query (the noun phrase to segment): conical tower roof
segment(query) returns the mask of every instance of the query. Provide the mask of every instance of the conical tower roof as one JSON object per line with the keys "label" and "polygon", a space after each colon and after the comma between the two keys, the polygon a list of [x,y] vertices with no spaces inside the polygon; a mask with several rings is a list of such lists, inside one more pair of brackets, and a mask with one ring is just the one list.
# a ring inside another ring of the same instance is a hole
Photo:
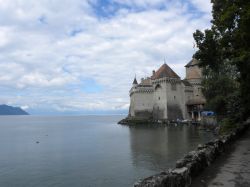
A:
{"label": "conical tower roof", "polygon": [[136,77],[135,76],[133,83],[134,84],[138,84],[137,79],[136,81]]}
{"label": "conical tower roof", "polygon": [[199,64],[199,61],[197,59],[193,58],[189,63],[184,66],[187,67],[194,66]]}

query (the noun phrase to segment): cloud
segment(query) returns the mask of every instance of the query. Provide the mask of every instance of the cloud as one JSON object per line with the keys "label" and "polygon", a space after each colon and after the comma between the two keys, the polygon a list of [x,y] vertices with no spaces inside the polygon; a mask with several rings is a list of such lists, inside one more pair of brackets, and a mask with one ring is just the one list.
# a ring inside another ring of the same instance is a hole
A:
{"label": "cloud", "polygon": [[158,7],[162,5],[166,4],[167,1],[165,0],[153,0],[155,1],[149,0],[139,0],[135,1],[131,0],[113,0],[113,2],[117,2],[116,3],[125,5],[133,7],[145,7],[143,8],[147,7],[151,8],[154,7],[152,8]]}
{"label": "cloud", "polygon": [[42,111],[49,107],[50,111],[72,111],[105,110],[121,110],[128,109],[129,103],[128,93],[135,73],[139,79],[148,76],[163,63],[165,57],[168,63],[183,79],[185,75],[184,66],[194,54],[192,33],[197,29],[204,29],[209,27],[210,14],[208,4],[197,0],[184,1],[160,0],[152,1],[146,0],[128,1],[113,0],[108,3],[97,0],[76,0],[54,1],[0,0],[0,80],[1,102],[22,106],[28,106],[28,110]]}
{"label": "cloud", "polygon": [[209,14],[211,12],[212,8],[212,3],[211,5],[210,1],[198,0],[191,0],[192,5],[196,7],[197,9],[201,11]]}
{"label": "cloud", "polygon": [[24,110],[26,110],[30,107],[26,105],[20,107]]}

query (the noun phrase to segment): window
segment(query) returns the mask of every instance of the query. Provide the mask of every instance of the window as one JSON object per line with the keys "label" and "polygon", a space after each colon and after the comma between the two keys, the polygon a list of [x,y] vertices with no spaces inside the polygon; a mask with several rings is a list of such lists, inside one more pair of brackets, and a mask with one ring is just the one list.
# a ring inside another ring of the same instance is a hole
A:
{"label": "window", "polygon": [[157,84],[155,88],[156,91],[158,88],[161,88],[161,85],[159,84]]}
{"label": "window", "polygon": [[160,97],[157,98],[160,100]]}
{"label": "window", "polygon": [[176,96],[174,96],[174,99],[176,99]]}

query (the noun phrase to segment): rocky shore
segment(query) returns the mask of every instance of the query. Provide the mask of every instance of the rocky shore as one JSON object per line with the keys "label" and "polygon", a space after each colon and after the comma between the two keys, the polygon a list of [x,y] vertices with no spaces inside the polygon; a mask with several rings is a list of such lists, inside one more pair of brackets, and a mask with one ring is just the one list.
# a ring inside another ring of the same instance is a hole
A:
{"label": "rocky shore", "polygon": [[124,119],[122,119],[122,120],[118,122],[118,124],[131,126],[136,125],[148,125],[146,124],[153,125],[162,125],[179,124],[198,124],[198,122],[186,121],[176,121],[160,120],[147,119],[133,118],[128,117]]}
{"label": "rocky shore", "polygon": [[118,122],[118,124],[125,125],[130,125],[145,124],[151,124],[155,123],[155,121],[147,119],[143,119],[133,118],[126,117],[128,118],[122,119],[122,120]]}
{"label": "rocky shore", "polygon": [[249,122],[241,125],[233,131],[227,135],[221,136],[217,139],[213,141],[209,142],[204,145],[198,145],[197,150],[190,152],[181,159],[176,162],[176,167],[167,171],[148,177],[135,183],[133,187],[189,187],[193,179],[197,176],[206,168],[214,162],[216,158],[217,158],[229,148],[235,140],[237,140],[249,127]]}

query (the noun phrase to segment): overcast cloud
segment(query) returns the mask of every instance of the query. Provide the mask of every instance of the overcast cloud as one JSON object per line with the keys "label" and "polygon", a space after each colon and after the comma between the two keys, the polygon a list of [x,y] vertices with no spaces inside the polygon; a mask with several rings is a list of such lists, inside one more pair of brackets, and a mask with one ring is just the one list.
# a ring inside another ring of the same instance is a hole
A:
{"label": "overcast cloud", "polygon": [[153,69],[159,68],[165,58],[170,67],[183,78],[185,77],[184,65],[190,60],[194,52],[192,33],[197,29],[204,29],[210,26],[211,12],[211,1],[198,0],[74,0],[0,0],[0,103],[23,107],[32,114],[57,113],[65,113],[76,114],[108,112],[113,113],[128,110],[129,100],[128,92],[135,74],[139,78],[151,75]]}

